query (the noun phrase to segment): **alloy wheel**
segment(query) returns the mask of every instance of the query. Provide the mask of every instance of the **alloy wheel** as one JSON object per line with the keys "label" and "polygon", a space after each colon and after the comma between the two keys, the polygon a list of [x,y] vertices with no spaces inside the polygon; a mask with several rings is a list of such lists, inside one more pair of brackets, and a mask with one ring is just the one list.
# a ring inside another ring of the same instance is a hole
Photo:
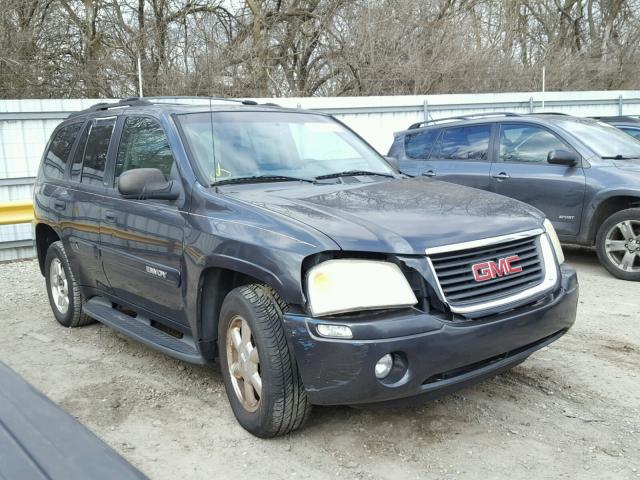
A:
{"label": "alloy wheel", "polygon": [[51,294],[54,304],[59,312],[63,315],[65,315],[69,307],[69,298],[68,283],[65,271],[59,258],[55,258],[51,261],[49,275]]}
{"label": "alloy wheel", "polygon": [[640,272],[640,221],[632,220],[626,220],[613,226],[607,233],[605,243],[605,248],[607,256],[612,263],[619,269],[625,272]]}
{"label": "alloy wheel", "polygon": [[260,374],[260,362],[257,348],[254,343],[252,331],[247,321],[240,316],[235,316],[229,324],[226,337],[227,349],[227,363],[234,391],[243,408],[249,412],[254,412],[259,408],[262,391],[262,380]]}

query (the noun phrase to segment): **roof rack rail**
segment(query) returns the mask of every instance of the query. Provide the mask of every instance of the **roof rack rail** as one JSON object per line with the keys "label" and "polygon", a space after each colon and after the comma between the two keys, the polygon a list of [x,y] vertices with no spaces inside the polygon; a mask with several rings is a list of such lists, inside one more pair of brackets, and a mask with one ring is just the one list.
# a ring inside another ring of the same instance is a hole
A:
{"label": "roof rack rail", "polygon": [[560,112],[556,112],[550,111],[552,112],[534,112],[526,114],[527,115],[548,115],[567,116],[571,116],[571,115],[566,113]]}
{"label": "roof rack rail", "polygon": [[207,100],[224,101],[236,103],[240,103],[244,105],[259,105],[256,101],[247,99],[243,100],[225,97],[213,96],[208,96],[204,95],[200,96],[197,95],[193,96],[162,96],[144,97],[145,99],[150,100],[177,100],[181,99],[202,100]]}
{"label": "roof rack rail", "polygon": [[155,96],[153,97],[131,97],[115,102],[101,102],[93,105],[83,110],[75,112],[69,115],[69,118],[93,112],[108,110],[113,108],[117,108],[139,106],[150,106],[156,104],[166,104],[166,102],[154,102],[154,100],[196,99],[206,100],[225,101],[239,103],[245,105],[258,105],[258,102],[251,100],[241,100],[222,97],[206,96]]}
{"label": "roof rack rail", "polygon": [[517,113],[511,112],[486,112],[484,113],[479,113],[456,116],[451,117],[441,118],[418,122],[410,125],[409,130],[419,128],[431,124],[435,124],[439,122],[447,122],[459,120],[470,120],[476,118],[499,116],[512,117],[517,117],[522,115]]}
{"label": "roof rack rail", "polygon": [[114,108],[119,108],[131,106],[147,106],[153,104],[143,98],[133,97],[128,97],[130,98],[123,99],[118,102],[102,102],[95,104],[91,106],[86,109],[70,114],[69,118],[93,112],[102,111],[108,110]]}

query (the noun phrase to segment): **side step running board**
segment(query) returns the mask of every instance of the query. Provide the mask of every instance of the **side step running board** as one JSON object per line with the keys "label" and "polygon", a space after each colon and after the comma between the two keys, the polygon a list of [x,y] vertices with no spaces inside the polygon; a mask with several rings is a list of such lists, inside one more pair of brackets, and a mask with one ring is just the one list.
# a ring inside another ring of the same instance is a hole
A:
{"label": "side step running board", "polygon": [[192,338],[186,335],[181,339],[172,336],[152,326],[149,319],[140,315],[134,318],[113,308],[110,301],[101,297],[94,297],[87,301],[83,308],[83,312],[98,321],[115,329],[140,342],[175,358],[195,364],[204,364],[209,362],[198,351]]}

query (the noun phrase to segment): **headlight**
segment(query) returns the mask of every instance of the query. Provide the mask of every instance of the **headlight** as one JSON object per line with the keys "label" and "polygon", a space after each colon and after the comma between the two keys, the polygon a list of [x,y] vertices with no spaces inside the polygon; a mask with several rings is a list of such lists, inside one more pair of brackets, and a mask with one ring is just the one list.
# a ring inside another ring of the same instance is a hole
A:
{"label": "headlight", "polygon": [[544,227],[549,238],[554,248],[559,265],[560,264],[564,263],[565,260],[562,248],[559,239],[553,226],[551,222],[546,218],[544,222]]}
{"label": "headlight", "polygon": [[342,260],[329,260],[319,264],[310,269],[307,275],[307,289],[310,305],[310,309],[313,316],[323,316],[353,311],[387,308],[408,307],[416,304],[417,300],[404,275],[396,264],[383,261],[346,259]]}

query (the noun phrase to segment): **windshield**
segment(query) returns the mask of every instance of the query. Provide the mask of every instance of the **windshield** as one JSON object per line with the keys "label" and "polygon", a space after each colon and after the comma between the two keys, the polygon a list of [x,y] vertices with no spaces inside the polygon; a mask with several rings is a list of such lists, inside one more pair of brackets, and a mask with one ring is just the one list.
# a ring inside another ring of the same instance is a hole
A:
{"label": "windshield", "polygon": [[573,120],[562,120],[558,122],[562,128],[576,137],[601,157],[619,158],[636,157],[640,157],[640,142],[636,140],[632,137],[611,125],[590,120],[571,119]]}
{"label": "windshield", "polygon": [[178,119],[191,152],[209,183],[237,178],[283,176],[301,178],[309,178],[349,171],[364,171],[386,175],[394,173],[382,157],[352,132],[329,117],[303,113],[277,112],[206,112],[179,115]]}

